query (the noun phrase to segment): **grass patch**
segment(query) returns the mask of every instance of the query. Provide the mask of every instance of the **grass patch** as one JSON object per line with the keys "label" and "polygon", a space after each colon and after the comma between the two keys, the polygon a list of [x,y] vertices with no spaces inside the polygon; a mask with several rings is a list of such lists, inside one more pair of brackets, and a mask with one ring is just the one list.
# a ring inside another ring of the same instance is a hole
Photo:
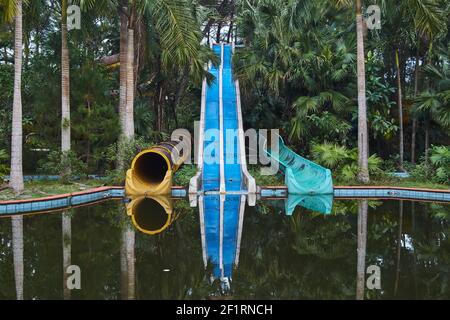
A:
{"label": "grass patch", "polygon": [[12,189],[7,189],[0,191],[0,200],[17,200],[24,199],[37,198],[55,195],[75,192],[82,191],[104,185],[104,181],[100,180],[95,180],[91,179],[89,180],[82,180],[68,184],[63,184],[59,181],[35,181],[25,182],[25,188],[23,192],[19,195],[15,195]]}

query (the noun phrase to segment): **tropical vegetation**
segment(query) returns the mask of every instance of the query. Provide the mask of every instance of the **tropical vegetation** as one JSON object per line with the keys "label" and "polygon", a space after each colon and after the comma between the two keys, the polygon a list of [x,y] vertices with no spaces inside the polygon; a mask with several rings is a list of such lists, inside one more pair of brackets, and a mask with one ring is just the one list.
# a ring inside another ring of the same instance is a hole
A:
{"label": "tropical vegetation", "polygon": [[[209,48],[211,41],[235,41],[238,47],[234,60],[236,78],[240,80],[245,128],[280,128],[285,141],[299,153],[334,169],[336,178],[347,183],[366,183],[383,175],[383,171],[408,171],[420,180],[432,177],[435,182],[449,185],[448,152],[450,125],[450,4],[444,0],[365,1],[357,0],[110,0],[0,0],[0,150],[9,157],[0,156],[0,174],[10,174],[10,186],[18,193],[23,191],[23,174],[59,173],[65,181],[78,174],[111,174],[116,184],[129,163],[130,146],[149,144],[168,138],[175,128],[185,128],[194,132],[194,121],[199,120],[202,78],[214,79],[203,67],[209,61],[218,62]],[[67,25],[71,4],[81,7],[81,29],[74,29]],[[380,28],[372,28],[369,22],[373,18],[366,8],[373,4],[379,5],[381,12]],[[194,174],[194,169],[188,168],[184,174]]]}

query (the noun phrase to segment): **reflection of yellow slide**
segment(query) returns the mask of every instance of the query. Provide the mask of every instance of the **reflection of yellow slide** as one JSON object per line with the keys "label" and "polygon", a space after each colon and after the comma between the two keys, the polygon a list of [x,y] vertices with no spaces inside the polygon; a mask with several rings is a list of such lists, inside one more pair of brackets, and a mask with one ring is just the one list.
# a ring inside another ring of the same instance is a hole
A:
{"label": "reflection of yellow slide", "polygon": [[140,152],[134,159],[131,166],[126,175],[126,184],[125,188],[127,196],[154,195],[169,195],[171,191],[173,175],[182,163],[186,160],[187,155],[186,151],[183,155],[183,148],[184,146],[182,142],[171,141],[162,143],[147,150]]}
{"label": "reflection of yellow slide", "polygon": [[134,226],[140,231],[146,234],[153,235],[161,233],[171,225],[175,218],[173,211],[173,206],[172,199],[166,196],[153,196],[149,197],[141,196],[136,198],[132,198],[131,202],[127,204],[127,214],[131,219]]}

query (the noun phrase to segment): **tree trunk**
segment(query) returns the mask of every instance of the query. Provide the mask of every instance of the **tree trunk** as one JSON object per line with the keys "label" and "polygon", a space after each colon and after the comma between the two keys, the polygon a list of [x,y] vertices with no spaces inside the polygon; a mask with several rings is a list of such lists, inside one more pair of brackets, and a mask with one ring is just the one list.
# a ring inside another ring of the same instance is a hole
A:
{"label": "tree trunk", "polygon": [[222,24],[221,20],[218,24],[216,38],[216,43],[220,43],[221,39],[221,32]]}
{"label": "tree trunk", "polygon": [[177,92],[176,93],[172,103],[171,102],[171,107],[173,115],[176,128],[178,128],[178,119],[176,111],[176,109],[179,105],[183,97],[187,87],[189,78],[189,68],[185,67],[183,70],[180,83],[179,83]]}
{"label": "tree trunk", "polygon": [[71,294],[71,290],[67,287],[67,277],[68,279],[67,269],[71,264],[71,219],[70,212],[66,211],[62,213],[62,234],[63,256],[63,289],[64,299],[66,300],[70,299]]}
{"label": "tree trunk", "polygon": [[119,73],[120,73],[119,105],[119,116],[121,127],[121,131],[122,135],[125,135],[126,129],[126,116],[127,94],[127,66],[128,44],[128,19],[127,15],[128,7],[128,1],[122,1],[122,6],[119,10],[120,20],[120,51],[119,55],[120,67]]}
{"label": "tree trunk", "polygon": [[132,139],[134,136],[134,74],[134,31],[131,29],[128,30],[127,61],[127,71],[126,104],[126,126],[125,137],[128,139]]}
{"label": "tree trunk", "polygon": [[363,200],[359,202],[358,211],[358,219],[357,242],[357,285],[356,300],[364,300],[365,282],[366,267],[365,266],[366,253],[367,241],[367,230],[368,208],[368,200]]}
{"label": "tree trunk", "polygon": [[370,181],[368,167],[368,140],[367,117],[366,92],[365,75],[365,62],[364,45],[363,24],[363,20],[361,8],[361,0],[356,0],[356,18],[357,40],[357,71],[358,93],[358,164],[359,168],[358,176],[358,180],[363,183],[367,183]]}
{"label": "tree trunk", "polygon": [[[411,163],[415,165],[416,151],[416,141],[417,123],[417,119],[413,114],[411,141]],[[419,66],[420,60],[420,50],[419,52],[420,47],[419,46],[420,42],[418,39],[418,42],[415,61],[415,70],[414,91],[414,97],[413,95],[414,100],[417,98],[418,90]]]}
{"label": "tree trunk", "polygon": [[126,132],[126,116],[127,94],[127,66],[128,44],[128,0],[121,0],[119,6],[118,10],[120,22],[120,45],[119,60],[120,64],[119,69],[119,120],[121,129],[119,138],[118,149],[117,166],[118,170],[124,170],[125,165],[124,160],[125,156],[124,151]]}
{"label": "tree trunk", "polygon": [[[227,43],[230,43],[233,30],[234,25],[234,21],[232,20],[230,24],[229,30],[227,36]],[[233,19],[233,15],[232,13],[231,19]]]}
{"label": "tree trunk", "polygon": [[19,193],[24,189],[23,176],[22,154],[23,142],[22,117],[21,81],[22,73],[22,0],[16,0],[15,33],[14,70],[15,68],[14,81],[14,91],[13,104],[12,125],[11,148],[11,161],[10,184],[15,193]]}
{"label": "tree trunk", "polygon": [[400,156],[399,163],[399,169],[404,172],[404,139],[403,116],[403,112],[402,95],[401,78],[401,74],[399,58],[398,50],[396,50],[395,55],[396,66],[397,72],[397,82],[398,102],[398,106],[399,128],[399,158]]}
{"label": "tree trunk", "polygon": [[61,127],[62,125],[61,136],[61,151],[64,152],[70,151],[71,147],[70,110],[70,81],[69,58],[68,40],[67,19],[67,0],[62,0],[61,7],[62,12],[61,31],[61,92],[61,99],[62,120]]}
{"label": "tree trunk", "polygon": [[23,300],[23,295],[24,273],[24,261],[23,254],[24,250],[23,239],[23,216],[12,216],[12,234],[13,242],[12,240],[13,253],[14,275],[15,284],[16,290],[16,300]]}
{"label": "tree trunk", "polygon": [[416,146],[417,124],[417,120],[415,116],[413,119],[412,125],[411,144],[411,163],[414,164],[416,163],[415,158],[416,157],[415,152]]}
{"label": "tree trunk", "polygon": [[429,148],[430,144],[429,133],[429,128],[430,120],[428,114],[427,117],[425,121],[425,160],[427,164],[429,160]]}

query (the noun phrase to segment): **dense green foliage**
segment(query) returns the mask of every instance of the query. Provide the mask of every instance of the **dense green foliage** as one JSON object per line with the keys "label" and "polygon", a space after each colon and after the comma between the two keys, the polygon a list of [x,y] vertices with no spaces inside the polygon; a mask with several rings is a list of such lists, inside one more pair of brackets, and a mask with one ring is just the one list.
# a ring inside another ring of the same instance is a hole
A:
{"label": "dense green foliage", "polygon": [[[297,146],[297,150],[307,154],[314,144],[327,142],[340,144],[352,149],[356,146],[356,48],[354,30],[355,26],[351,8],[340,7],[336,8],[327,1],[255,1],[239,1],[239,34],[243,39],[245,46],[236,56],[237,72],[244,94],[247,126],[282,128],[291,145]],[[400,49],[401,80],[403,95],[406,159],[411,161],[412,118],[417,116],[419,123],[416,135],[416,155],[425,153],[425,136],[429,135],[431,143],[449,144],[448,118],[450,114],[448,96],[449,37],[448,28],[449,6],[441,1],[403,1],[398,6],[388,2],[378,1],[382,6],[381,30],[367,30],[366,41],[366,73],[368,112],[371,152],[387,160],[399,153],[398,135],[399,131],[395,59],[395,50]],[[418,92],[414,92],[416,77],[416,67],[418,76]],[[422,5],[421,10],[414,11],[418,4]],[[433,39],[428,38],[423,34],[433,34]]]}
{"label": "dense green foliage", "polygon": [[[217,61],[208,46],[209,41],[236,41],[239,46],[234,59],[236,76],[240,81],[245,128],[280,128],[285,141],[296,151],[336,170],[335,175],[343,181],[355,180],[357,172],[357,135],[358,127],[355,14],[353,1],[300,0],[140,0],[127,2],[131,11],[130,24],[135,30],[135,80],[134,125],[137,139],[149,144],[169,138],[173,129],[186,128],[193,133],[194,121],[199,120],[201,85],[204,76],[211,82],[212,76],[204,71],[204,64],[210,60]],[[365,30],[366,76],[371,174],[380,175],[382,170],[394,171],[403,167],[421,179],[433,178],[434,182],[448,183],[448,162],[440,160],[436,163],[432,154],[448,149],[450,126],[450,23],[450,5],[444,0],[403,0],[398,5],[390,1],[378,0],[382,10],[381,30]],[[105,63],[105,59],[119,53],[119,39],[120,25],[117,0],[81,0],[73,2],[82,7],[82,29],[69,31],[72,156],[83,163],[86,173],[102,174],[111,173],[113,181],[119,182],[122,171],[115,172],[119,133],[119,69],[116,63]],[[61,66],[60,1],[54,0],[24,1],[23,26],[24,50],[22,84],[23,115],[24,173],[35,174],[44,160],[51,164],[60,148],[61,116]],[[0,149],[10,154],[14,72],[14,25],[12,21],[11,1],[1,0],[0,8]],[[345,153],[338,163],[326,163],[332,145]],[[397,73],[402,91],[403,127],[399,122]],[[400,144],[399,140],[402,129],[406,164],[399,165]],[[2,159],[0,174],[6,174],[7,159]],[[236,34],[224,28],[231,25]],[[272,184],[280,181],[279,177],[273,177]],[[398,69],[395,60],[397,52],[399,59]]]}

